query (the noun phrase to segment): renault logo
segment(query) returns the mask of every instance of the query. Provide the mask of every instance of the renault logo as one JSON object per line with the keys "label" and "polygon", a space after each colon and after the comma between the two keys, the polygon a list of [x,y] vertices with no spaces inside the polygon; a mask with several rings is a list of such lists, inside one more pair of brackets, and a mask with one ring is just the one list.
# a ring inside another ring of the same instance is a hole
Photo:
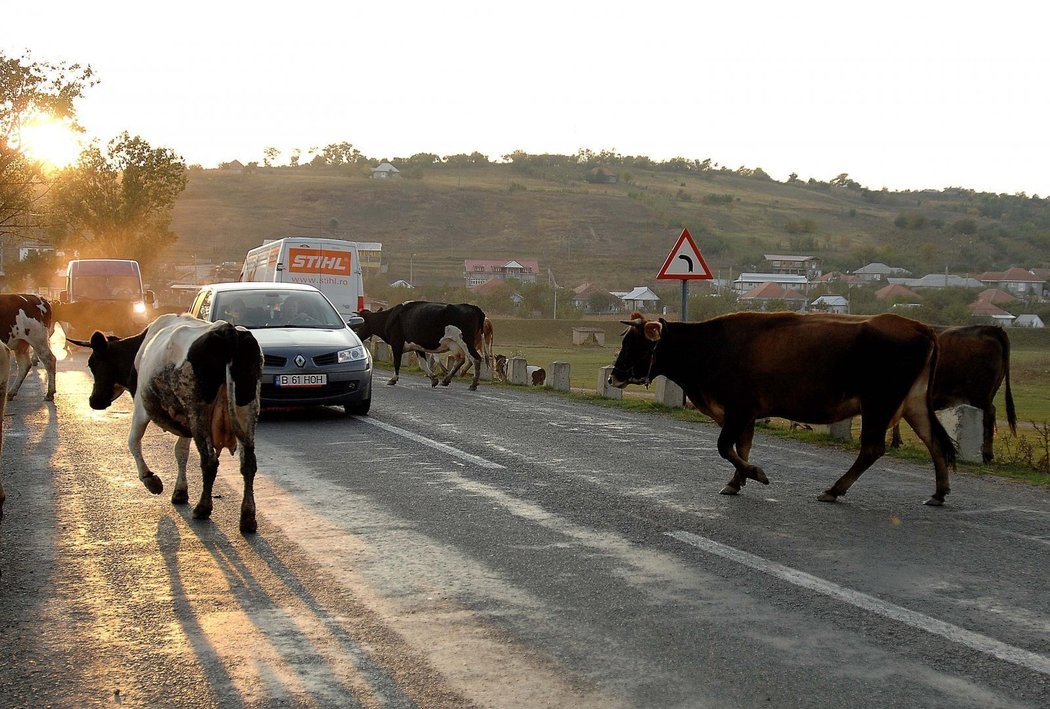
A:
{"label": "renault logo", "polygon": [[306,358],[301,354],[297,354],[294,360],[295,364],[300,368],[304,367],[306,362]]}

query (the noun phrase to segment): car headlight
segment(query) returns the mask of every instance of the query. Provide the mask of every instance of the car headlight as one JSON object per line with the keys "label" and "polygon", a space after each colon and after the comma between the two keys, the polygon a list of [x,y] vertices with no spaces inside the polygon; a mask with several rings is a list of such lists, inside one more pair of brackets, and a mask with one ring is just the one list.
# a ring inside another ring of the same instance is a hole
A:
{"label": "car headlight", "polygon": [[142,301],[133,303],[133,312],[138,315],[146,314],[146,305]]}
{"label": "car headlight", "polygon": [[363,360],[367,358],[367,352],[365,346],[358,346],[348,349],[337,352],[337,360],[339,363],[343,363]]}

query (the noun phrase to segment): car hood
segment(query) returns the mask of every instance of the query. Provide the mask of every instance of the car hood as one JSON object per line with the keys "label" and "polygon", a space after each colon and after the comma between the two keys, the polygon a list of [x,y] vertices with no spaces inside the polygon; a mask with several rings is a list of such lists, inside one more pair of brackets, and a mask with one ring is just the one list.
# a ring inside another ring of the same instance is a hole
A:
{"label": "car hood", "polygon": [[263,350],[281,348],[314,348],[343,349],[361,345],[361,341],[349,329],[333,330],[306,328],[259,328],[250,330]]}

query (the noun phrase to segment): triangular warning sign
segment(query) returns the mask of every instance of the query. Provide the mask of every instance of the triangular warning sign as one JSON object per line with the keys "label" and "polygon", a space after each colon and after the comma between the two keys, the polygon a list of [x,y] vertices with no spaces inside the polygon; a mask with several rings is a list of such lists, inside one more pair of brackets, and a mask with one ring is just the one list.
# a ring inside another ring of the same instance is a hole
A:
{"label": "triangular warning sign", "polygon": [[715,278],[687,229],[683,230],[677,242],[665,261],[656,279],[698,279],[709,280]]}

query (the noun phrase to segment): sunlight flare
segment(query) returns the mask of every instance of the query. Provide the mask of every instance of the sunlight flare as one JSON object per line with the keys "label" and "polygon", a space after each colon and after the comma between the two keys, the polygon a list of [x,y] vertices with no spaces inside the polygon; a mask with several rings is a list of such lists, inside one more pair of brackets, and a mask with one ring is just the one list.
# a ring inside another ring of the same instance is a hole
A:
{"label": "sunlight flare", "polygon": [[40,114],[29,118],[20,128],[20,146],[25,155],[52,168],[61,169],[73,163],[78,157],[82,149],[79,133],[70,119],[57,119],[46,115]]}

